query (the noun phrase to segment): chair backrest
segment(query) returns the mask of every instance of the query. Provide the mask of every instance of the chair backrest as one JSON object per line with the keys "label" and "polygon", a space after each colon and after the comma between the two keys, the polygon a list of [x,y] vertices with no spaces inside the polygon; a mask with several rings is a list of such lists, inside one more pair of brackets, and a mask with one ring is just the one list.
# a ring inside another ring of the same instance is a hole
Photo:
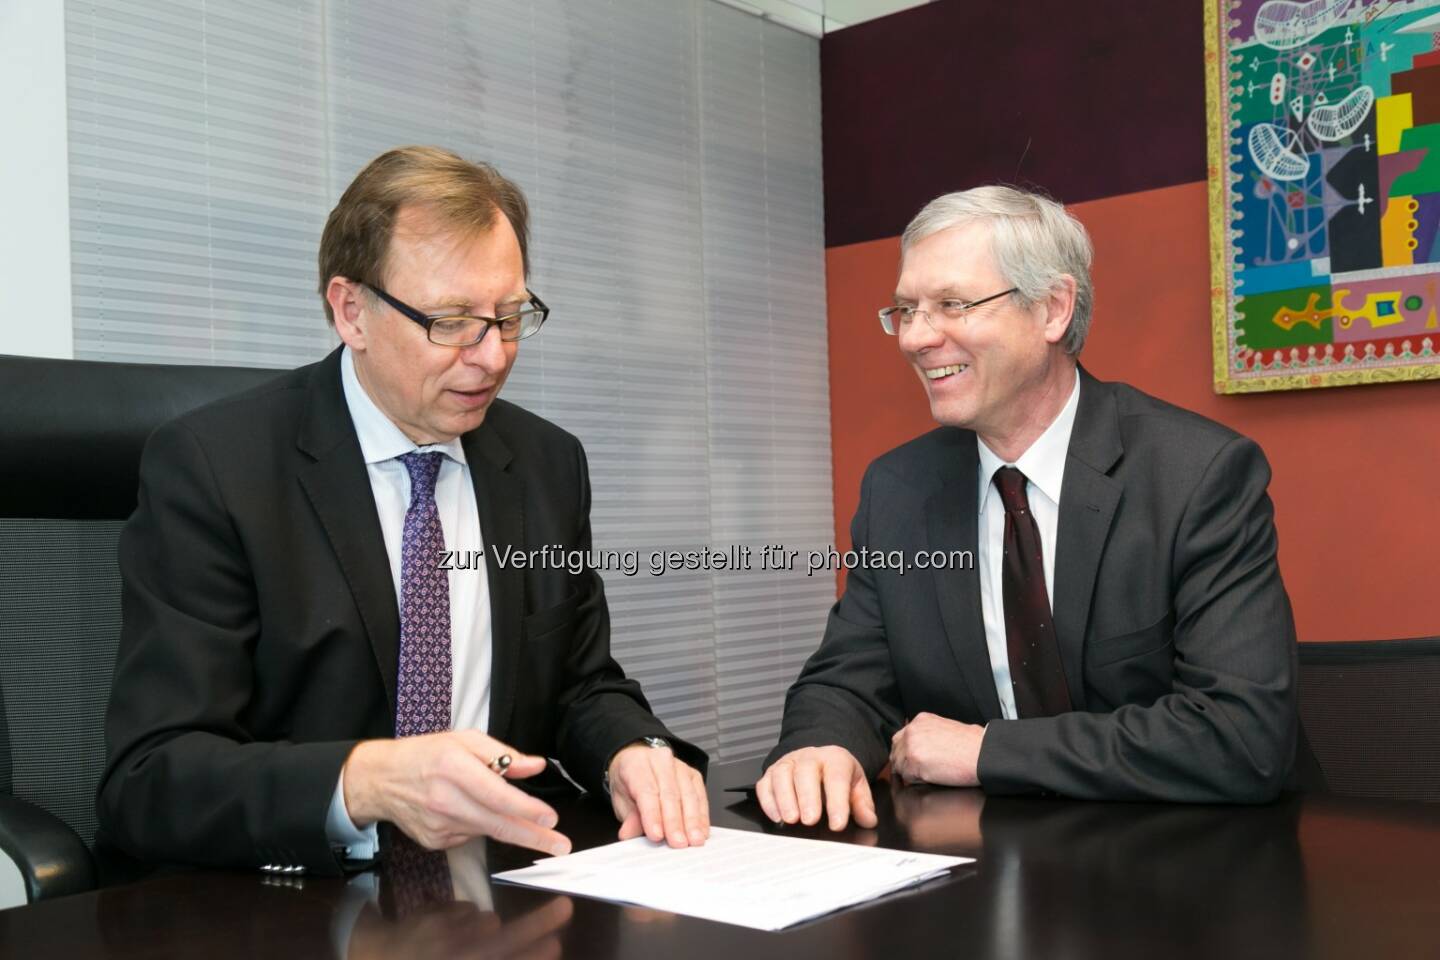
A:
{"label": "chair backrest", "polygon": [[273,378],[278,370],[71,361],[0,356],[0,790],[40,806],[69,824],[89,846],[95,835],[94,796],[104,759],[104,720],[120,626],[120,583],[116,551],[120,529],[136,504],[139,459],[145,441],[155,427],[179,414]]}
{"label": "chair backrest", "polygon": [[1300,644],[1300,713],[1305,730],[1331,793],[1354,796],[1440,802],[1440,638],[1406,640]]}

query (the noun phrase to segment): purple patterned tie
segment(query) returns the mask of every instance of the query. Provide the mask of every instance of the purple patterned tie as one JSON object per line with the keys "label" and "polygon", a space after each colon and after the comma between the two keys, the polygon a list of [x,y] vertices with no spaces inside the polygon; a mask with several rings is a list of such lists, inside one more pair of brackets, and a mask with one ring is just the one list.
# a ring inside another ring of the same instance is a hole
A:
{"label": "purple patterned tie", "polygon": [[432,851],[422,848],[397,828],[392,828],[384,833],[386,853],[380,873],[380,903],[383,917],[393,920],[404,919],[435,904],[444,904],[454,901],[453,882],[447,855],[443,850]]}
{"label": "purple patterned tie", "polygon": [[409,473],[412,492],[402,531],[400,643],[395,731],[397,738],[448,730],[451,725],[451,689],[452,685],[451,630],[447,572],[437,568],[445,544],[434,495],[437,476],[445,454],[413,452],[398,457]]}

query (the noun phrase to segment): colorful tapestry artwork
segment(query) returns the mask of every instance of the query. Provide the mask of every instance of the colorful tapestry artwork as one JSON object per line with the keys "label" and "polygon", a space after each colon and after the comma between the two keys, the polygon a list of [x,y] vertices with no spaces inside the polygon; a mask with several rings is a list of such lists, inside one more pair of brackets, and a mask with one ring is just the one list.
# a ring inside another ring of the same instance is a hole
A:
{"label": "colorful tapestry artwork", "polygon": [[1216,392],[1230,393],[1440,378],[1440,0],[1206,0],[1214,373]]}

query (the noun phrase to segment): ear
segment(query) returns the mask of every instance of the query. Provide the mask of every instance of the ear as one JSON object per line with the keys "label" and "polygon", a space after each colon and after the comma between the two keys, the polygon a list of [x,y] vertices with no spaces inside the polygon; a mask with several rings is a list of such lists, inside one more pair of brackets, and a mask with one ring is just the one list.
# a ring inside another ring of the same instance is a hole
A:
{"label": "ear", "polygon": [[1042,304],[1045,310],[1044,336],[1047,343],[1056,344],[1060,342],[1068,330],[1075,308],[1077,285],[1076,281],[1071,275],[1061,275]]}
{"label": "ear", "polygon": [[368,298],[359,284],[344,277],[337,276],[330,278],[327,285],[325,297],[332,311],[335,327],[340,339],[354,351],[364,352],[366,343],[366,329],[368,317]]}

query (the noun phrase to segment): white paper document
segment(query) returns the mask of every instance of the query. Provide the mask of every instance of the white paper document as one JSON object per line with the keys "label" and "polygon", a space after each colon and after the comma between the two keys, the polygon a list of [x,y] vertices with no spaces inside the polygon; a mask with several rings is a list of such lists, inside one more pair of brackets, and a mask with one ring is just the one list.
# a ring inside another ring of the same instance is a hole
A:
{"label": "white paper document", "polygon": [[541,861],[532,866],[495,874],[496,880],[560,892],[631,904],[763,930],[776,930],[940,876],[954,866],[973,862],[972,858],[943,856],[713,827],[705,845],[675,850],[642,837]]}

